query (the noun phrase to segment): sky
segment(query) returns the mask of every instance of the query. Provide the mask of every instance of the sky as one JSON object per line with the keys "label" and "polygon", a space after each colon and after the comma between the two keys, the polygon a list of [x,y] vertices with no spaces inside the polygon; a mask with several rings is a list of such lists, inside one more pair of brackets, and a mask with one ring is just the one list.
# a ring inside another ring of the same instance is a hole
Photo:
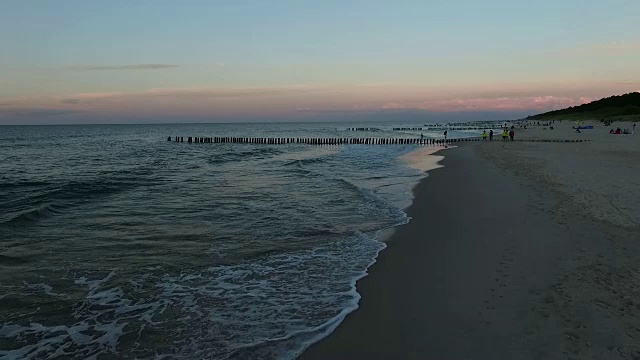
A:
{"label": "sky", "polygon": [[482,0],[271,0],[99,1],[53,0],[1,0],[0,5],[0,124],[204,122],[385,120],[409,118],[468,120],[509,119],[575,105],[612,95],[640,90],[640,1],[634,0]]}

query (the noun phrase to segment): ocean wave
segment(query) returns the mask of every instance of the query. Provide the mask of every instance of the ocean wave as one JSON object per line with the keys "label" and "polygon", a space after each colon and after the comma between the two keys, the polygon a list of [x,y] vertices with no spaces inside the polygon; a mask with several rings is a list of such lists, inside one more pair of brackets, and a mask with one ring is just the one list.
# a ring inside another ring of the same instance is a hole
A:
{"label": "ocean wave", "polygon": [[248,150],[244,150],[240,148],[235,148],[226,152],[220,153],[212,153],[206,161],[210,164],[220,164],[230,162],[236,162],[254,160],[258,160],[281,154],[282,150],[277,149],[274,147],[258,147]]}
{"label": "ocean wave", "polygon": [[39,189],[32,190],[33,184],[22,185],[18,186],[12,191],[2,192],[0,199],[7,199],[4,203],[6,211],[0,218],[0,225],[21,225],[38,222],[61,214],[64,210],[85,202],[117,193],[131,190],[139,187],[159,184],[158,180],[153,178],[153,172],[147,170],[140,169],[131,171],[108,174],[81,180],[71,181],[61,184],[52,184],[38,183]]}
{"label": "ocean wave", "polygon": [[[87,291],[85,296],[74,304],[73,321],[57,323],[53,317],[45,323],[25,319],[0,324],[0,338],[14,344],[12,348],[0,350],[0,356],[9,359],[35,359],[39,358],[108,356],[113,357],[158,358],[168,354],[180,358],[212,357],[220,359],[293,358],[303,347],[332,330],[347,314],[356,308],[359,297],[355,289],[355,281],[365,275],[367,269],[384,245],[363,234],[312,249],[268,256],[239,264],[214,266],[198,271],[184,271],[180,274],[163,273],[158,270],[131,279],[127,287],[115,270],[107,274],[86,274],[75,278],[74,283]],[[25,284],[25,288],[42,292],[60,301],[69,301],[69,296],[56,292],[49,284]],[[125,338],[128,348],[120,348]],[[173,340],[166,343],[167,336]]]}
{"label": "ocean wave", "polygon": [[374,189],[358,185],[352,181],[346,178],[339,177],[331,178],[344,188],[352,191],[358,194],[365,200],[361,205],[370,205],[375,207],[386,208],[392,209],[394,207],[382,196],[377,193]]}
{"label": "ocean wave", "polygon": [[308,229],[297,229],[292,231],[289,235],[293,237],[303,238],[321,236],[345,236],[348,234],[346,231],[342,231],[334,229],[320,228],[310,228]]}
{"label": "ocean wave", "polygon": [[362,235],[323,247],[301,252],[274,255],[251,262],[237,265],[210,267],[206,272],[177,277],[166,276],[159,285],[164,289],[163,295],[178,299],[182,309],[195,315],[205,328],[234,334],[233,338],[200,338],[198,342],[177,350],[178,353],[196,355],[206,353],[219,359],[286,358],[293,357],[303,344],[321,334],[350,311],[356,308],[359,297],[355,291],[355,279],[360,278],[383,245]]}
{"label": "ocean wave", "polygon": [[57,215],[60,213],[54,206],[50,205],[45,205],[38,208],[32,209],[27,210],[20,213],[3,221],[0,221],[0,224],[7,224],[20,225],[26,223],[37,222],[44,219]]}
{"label": "ocean wave", "polygon": [[[102,315],[109,315],[109,310],[100,311],[95,309],[90,316],[83,317],[78,321],[70,325],[59,324],[55,325],[48,325],[43,323],[33,322],[26,324],[7,323],[0,325],[0,338],[10,339],[16,344],[21,344],[11,349],[0,349],[0,356],[7,359],[73,358],[83,358],[96,357],[102,355],[108,355],[112,356],[117,353],[116,348],[118,344],[118,340],[124,333],[126,322],[117,320],[108,320],[108,318],[98,318]],[[106,293],[102,299],[94,299],[91,306],[97,307],[101,304],[106,310],[123,301]],[[25,338],[34,339],[36,342],[24,343]]]}
{"label": "ocean wave", "polygon": [[327,161],[324,157],[316,157],[314,158],[298,159],[285,163],[284,166],[306,166],[316,164],[323,163]]}
{"label": "ocean wave", "polygon": [[50,182],[38,181],[20,180],[16,180],[4,182],[4,180],[8,180],[7,178],[3,178],[2,186],[6,189],[8,188],[12,188],[35,187],[41,187],[50,186],[51,184]]}

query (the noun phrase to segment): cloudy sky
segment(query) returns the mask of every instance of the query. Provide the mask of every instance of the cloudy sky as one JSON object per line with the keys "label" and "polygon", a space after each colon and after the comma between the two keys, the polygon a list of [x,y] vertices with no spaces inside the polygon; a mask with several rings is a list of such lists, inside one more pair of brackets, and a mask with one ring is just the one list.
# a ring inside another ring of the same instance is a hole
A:
{"label": "cloudy sky", "polygon": [[390,119],[407,115],[416,116],[473,119],[518,117],[587,102],[600,97],[640,90],[640,0],[587,1],[583,0],[387,0],[265,0],[105,1],[45,0],[40,1],[4,0],[0,4],[0,124],[216,121],[272,121],[365,119]]}

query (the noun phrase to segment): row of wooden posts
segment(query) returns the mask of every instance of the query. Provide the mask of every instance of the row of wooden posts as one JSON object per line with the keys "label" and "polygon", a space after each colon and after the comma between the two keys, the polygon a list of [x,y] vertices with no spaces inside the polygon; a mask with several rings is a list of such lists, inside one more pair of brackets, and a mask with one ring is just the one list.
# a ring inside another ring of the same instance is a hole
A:
{"label": "row of wooden posts", "polygon": [[[486,129],[501,128],[498,126],[492,126],[488,127],[425,127],[427,128],[420,127],[392,128],[392,131],[421,131],[426,130],[430,131],[455,130],[481,130]],[[347,128],[348,131],[380,131],[380,128]]]}
{"label": "row of wooden posts", "polygon": [[454,131],[467,130],[484,130],[495,129],[499,129],[502,127],[498,126],[490,126],[486,127],[431,127],[425,128],[425,130],[430,131],[439,131],[450,130]]}
{"label": "row of wooden posts", "polygon": [[441,131],[448,130],[452,131],[471,130],[477,130],[498,129],[502,128],[498,126],[491,126],[489,127],[428,127],[424,128],[420,127],[416,128],[393,128],[392,131],[420,131],[424,130],[429,131]]}
{"label": "row of wooden posts", "polygon": [[462,138],[446,139],[418,138],[262,138],[240,137],[168,137],[167,141],[185,142],[190,143],[242,143],[265,144],[287,144],[296,143],[300,144],[323,145],[360,144],[372,145],[395,144],[416,144],[420,145],[453,143],[471,141],[479,141],[481,138]]}
{"label": "row of wooden posts", "polygon": [[[259,138],[237,137],[186,137],[186,143],[242,143],[265,144],[287,144],[296,143],[300,144],[321,145],[360,144],[370,145],[403,144],[433,145],[473,141],[481,141],[480,137],[459,138],[447,139],[419,138]],[[574,139],[515,139],[515,141],[528,142],[586,142],[592,140]],[[185,137],[168,137],[166,141],[185,142]]]}
{"label": "row of wooden posts", "polygon": [[532,142],[586,142],[591,141],[593,140],[573,139],[515,139],[515,141]]}

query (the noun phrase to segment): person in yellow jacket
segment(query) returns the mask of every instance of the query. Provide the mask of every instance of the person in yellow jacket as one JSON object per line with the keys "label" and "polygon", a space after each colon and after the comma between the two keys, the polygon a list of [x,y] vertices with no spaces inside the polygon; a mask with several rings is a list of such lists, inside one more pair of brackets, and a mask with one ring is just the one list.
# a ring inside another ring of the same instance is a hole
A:
{"label": "person in yellow jacket", "polygon": [[486,130],[483,130],[482,136],[483,140],[485,140],[486,142],[487,138],[487,134]]}

